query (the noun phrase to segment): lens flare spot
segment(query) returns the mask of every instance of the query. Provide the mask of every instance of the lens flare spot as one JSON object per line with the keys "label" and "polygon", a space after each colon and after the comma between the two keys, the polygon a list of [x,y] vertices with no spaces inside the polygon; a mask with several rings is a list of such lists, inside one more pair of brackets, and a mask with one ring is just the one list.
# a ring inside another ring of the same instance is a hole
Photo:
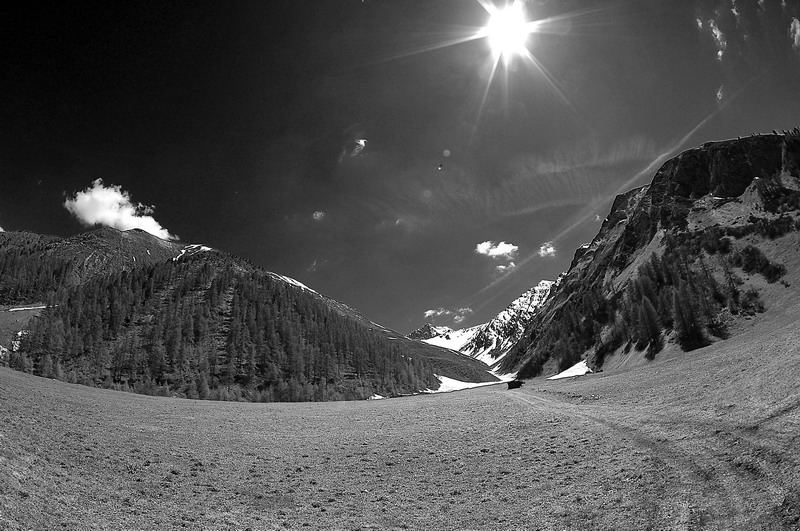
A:
{"label": "lens flare spot", "polygon": [[501,8],[495,8],[491,10],[489,20],[484,30],[485,35],[488,40],[491,49],[495,56],[500,57],[506,62],[510,61],[514,56],[526,54],[527,50],[526,46],[529,34],[535,31],[535,23],[528,22],[522,2],[515,1],[511,4]]}

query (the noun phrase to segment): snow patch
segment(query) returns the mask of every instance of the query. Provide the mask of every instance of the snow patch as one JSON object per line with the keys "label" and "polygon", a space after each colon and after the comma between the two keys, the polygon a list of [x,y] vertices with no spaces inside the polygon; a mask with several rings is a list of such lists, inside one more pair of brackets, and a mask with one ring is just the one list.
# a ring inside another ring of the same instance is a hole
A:
{"label": "snow patch", "polygon": [[548,380],[555,380],[565,378],[580,376],[593,372],[587,365],[585,359],[564,371],[548,378]]}
{"label": "snow patch", "polygon": [[458,351],[461,351],[474,337],[477,332],[486,325],[483,324],[472,327],[458,330],[450,330],[443,335],[423,340],[426,343],[436,346]]}
{"label": "snow patch", "polygon": [[427,389],[422,392],[425,393],[440,393],[449,392],[484,386],[496,384],[500,382],[481,382],[477,383],[473,382],[465,382],[434,374],[434,375],[440,382],[439,388],[435,390]]}
{"label": "snow patch", "polygon": [[12,308],[10,308],[6,311],[10,312],[23,311],[33,310],[44,309],[48,307],[45,305],[39,305],[41,306],[20,307]]}
{"label": "snow patch", "polygon": [[[177,261],[185,255],[193,255],[202,252],[212,251],[213,248],[200,244],[188,244],[181,250],[179,255],[173,258],[173,261]],[[150,254],[149,251],[148,249],[148,254]]]}
{"label": "snow patch", "polygon": [[304,284],[296,280],[286,276],[276,274],[280,279],[290,284],[305,290],[315,293],[317,293],[316,291],[310,288]]}
{"label": "snow patch", "polygon": [[387,398],[378,394],[374,394],[367,399],[369,400],[380,400],[385,399]]}
{"label": "snow patch", "polygon": [[16,352],[20,349],[22,341],[24,337],[28,336],[29,331],[25,330],[21,330],[16,333],[16,339],[12,339],[11,344],[11,351]]}

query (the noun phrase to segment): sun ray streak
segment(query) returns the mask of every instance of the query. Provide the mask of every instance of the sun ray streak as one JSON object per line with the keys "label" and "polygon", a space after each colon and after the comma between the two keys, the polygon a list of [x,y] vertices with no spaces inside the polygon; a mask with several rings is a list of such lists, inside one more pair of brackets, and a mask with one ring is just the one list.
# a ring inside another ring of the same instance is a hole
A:
{"label": "sun ray streak", "polygon": [[[478,110],[476,120],[476,124],[480,122],[488,97],[491,88],[492,82],[496,74],[501,58],[499,55],[493,58],[489,75],[486,83]],[[474,139],[474,132],[473,134],[473,141]]]}
{"label": "sun ray streak", "polygon": [[523,58],[536,68],[543,77],[553,91],[566,106],[570,108],[571,111],[577,114],[577,110],[569,100],[564,92],[558,84],[555,78],[543,64],[535,58],[533,54],[528,51],[527,50]]}
{"label": "sun ray streak", "polygon": [[367,63],[368,64],[379,64],[407,58],[459,45],[478,40],[485,37],[474,33],[464,36],[458,37],[405,51]]}

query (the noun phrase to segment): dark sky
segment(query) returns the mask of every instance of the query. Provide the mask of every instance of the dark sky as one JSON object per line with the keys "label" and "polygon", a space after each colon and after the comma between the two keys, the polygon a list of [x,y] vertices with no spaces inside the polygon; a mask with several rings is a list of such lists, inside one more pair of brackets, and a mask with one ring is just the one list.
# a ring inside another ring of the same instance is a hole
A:
{"label": "dark sky", "polygon": [[[800,0],[731,1],[727,0],[527,1],[527,17],[546,20],[526,43],[534,61],[519,56],[490,76],[493,59],[486,38],[441,47],[476,34],[488,20],[488,13],[474,0],[271,0],[267,2],[141,2],[31,6],[4,13],[2,36],[3,71],[0,104],[0,227],[70,236],[96,219],[122,228],[146,218],[187,243],[204,243],[250,259],[254,263],[295,278],[389,326],[407,332],[428,320],[459,327],[485,321],[526,289],[567,269],[576,247],[593,238],[616,193],[648,182],[663,158],[706,141],[800,126]],[[99,214],[80,201],[117,194],[133,202]]]}

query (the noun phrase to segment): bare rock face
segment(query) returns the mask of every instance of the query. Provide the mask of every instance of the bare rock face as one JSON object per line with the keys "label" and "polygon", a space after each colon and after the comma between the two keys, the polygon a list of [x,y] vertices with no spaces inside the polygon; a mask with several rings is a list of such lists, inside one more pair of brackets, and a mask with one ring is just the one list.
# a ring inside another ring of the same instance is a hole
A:
{"label": "bare rock face", "polygon": [[[589,300],[614,298],[645,255],[649,256],[659,246],[664,235],[686,235],[690,230],[688,221],[691,213],[719,208],[731,201],[755,202],[747,194],[755,193],[759,204],[769,215],[776,216],[788,209],[795,211],[800,203],[800,192],[787,188],[786,182],[800,177],[800,136],[793,134],[772,134],[708,143],[682,153],[663,164],[649,185],[631,190],[616,197],[609,213],[592,242],[578,249],[568,270],[540,311],[504,361],[504,370],[511,371],[524,368],[529,360],[535,359],[535,370],[520,373],[531,376],[541,370],[551,355],[538,346],[550,322],[565,318],[565,309],[576,296],[593,292]],[[569,317],[585,321],[597,317],[588,314]]]}
{"label": "bare rock face", "polygon": [[[785,138],[781,135],[769,135],[745,138],[740,140],[708,143],[700,147],[686,151],[664,164],[654,178],[651,188],[671,197],[694,199],[709,194],[719,197],[739,197],[756,177],[764,178],[776,175],[784,168]],[[793,159],[789,156],[787,162]]]}

